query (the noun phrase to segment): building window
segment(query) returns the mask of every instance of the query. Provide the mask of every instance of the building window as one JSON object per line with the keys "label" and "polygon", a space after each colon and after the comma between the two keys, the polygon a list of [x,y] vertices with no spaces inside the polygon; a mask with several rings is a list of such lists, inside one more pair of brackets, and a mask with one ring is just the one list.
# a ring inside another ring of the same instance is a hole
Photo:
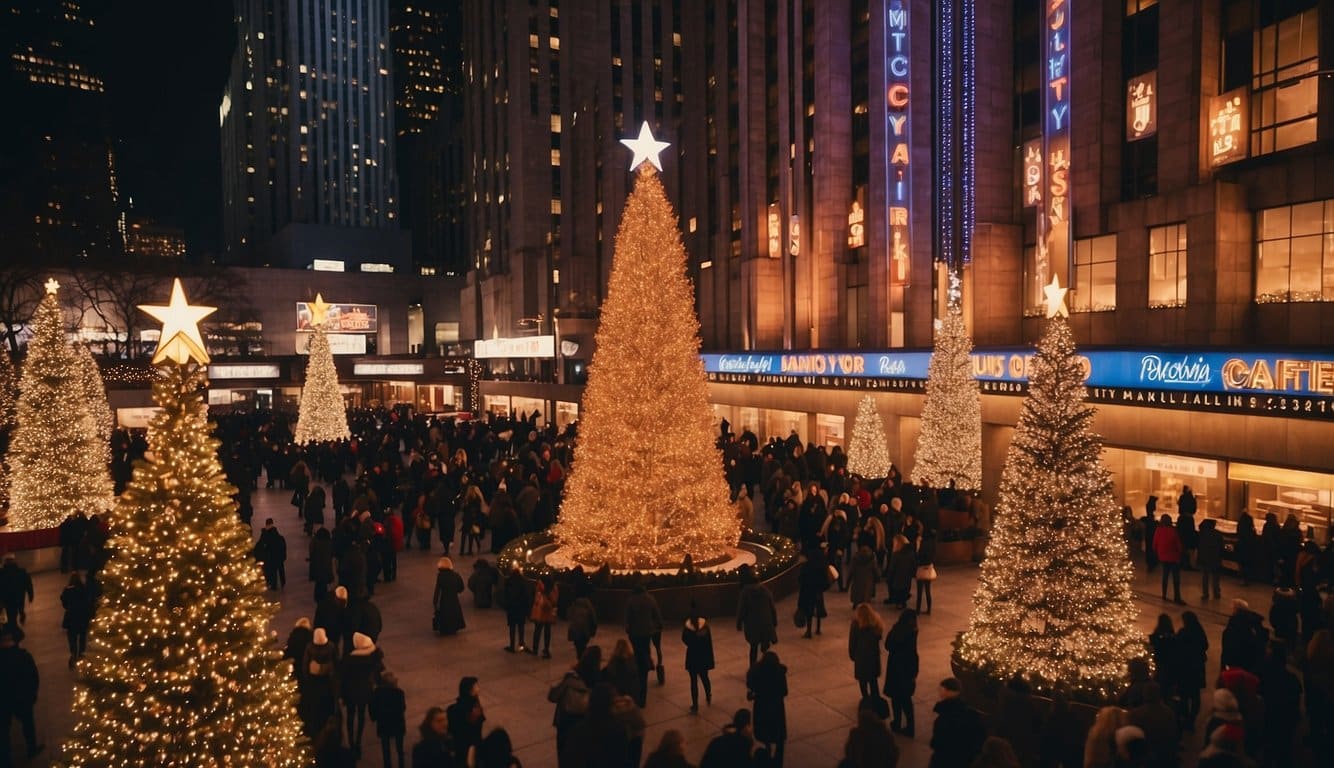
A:
{"label": "building window", "polygon": [[1318,12],[1313,8],[1256,30],[1252,54],[1251,155],[1257,156],[1310,143],[1316,141],[1318,102],[1318,78],[1309,75],[1319,69]]}
{"label": "building window", "polygon": [[1334,301],[1334,199],[1263,210],[1259,213],[1255,297],[1256,303]]}
{"label": "building window", "polygon": [[1073,292],[1072,312],[1089,312],[1110,311],[1116,309],[1116,239],[1115,234],[1075,241],[1074,274],[1072,284]]}
{"label": "building window", "polygon": [[1187,225],[1183,222],[1149,229],[1149,289],[1148,304],[1150,308],[1185,307],[1187,296]]}

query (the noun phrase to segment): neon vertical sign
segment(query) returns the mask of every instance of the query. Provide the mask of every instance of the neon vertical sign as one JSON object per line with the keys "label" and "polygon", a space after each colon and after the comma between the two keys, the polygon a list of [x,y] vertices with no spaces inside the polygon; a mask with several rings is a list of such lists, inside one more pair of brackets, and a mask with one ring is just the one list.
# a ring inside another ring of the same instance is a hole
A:
{"label": "neon vertical sign", "polygon": [[908,284],[910,273],[911,237],[910,115],[910,74],[908,12],[904,0],[888,0],[885,9],[886,89],[888,216],[891,285]]}
{"label": "neon vertical sign", "polygon": [[1070,199],[1071,121],[1071,60],[1070,41],[1072,0],[1047,0],[1044,27],[1044,89],[1043,93],[1044,119],[1043,139],[1046,168],[1045,225],[1043,229],[1046,263],[1038,265],[1047,272],[1054,268],[1057,274],[1066,278],[1072,250],[1071,203]]}

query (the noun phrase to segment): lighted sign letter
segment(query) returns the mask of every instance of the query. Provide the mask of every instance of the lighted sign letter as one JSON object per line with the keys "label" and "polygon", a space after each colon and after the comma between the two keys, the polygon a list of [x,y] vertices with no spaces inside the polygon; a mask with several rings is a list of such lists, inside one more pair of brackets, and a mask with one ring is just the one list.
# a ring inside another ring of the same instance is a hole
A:
{"label": "lighted sign letter", "polygon": [[[907,284],[909,275],[911,235],[910,231],[911,183],[910,174],[911,152],[910,122],[911,92],[908,9],[905,0],[885,0],[884,13],[885,54],[886,140],[884,150],[887,189],[890,281],[893,285]],[[849,247],[856,247],[852,243],[864,243],[864,233],[859,206],[849,218]]]}

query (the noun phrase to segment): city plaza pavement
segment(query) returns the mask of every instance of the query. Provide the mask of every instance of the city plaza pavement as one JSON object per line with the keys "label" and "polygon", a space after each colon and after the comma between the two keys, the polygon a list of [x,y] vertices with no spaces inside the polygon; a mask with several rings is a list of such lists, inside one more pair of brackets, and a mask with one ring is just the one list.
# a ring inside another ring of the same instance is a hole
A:
{"label": "city plaza pavement", "polygon": [[[507,633],[502,610],[474,610],[470,592],[462,595],[467,628],[454,637],[438,637],[431,632],[431,602],[440,545],[435,538],[430,554],[414,549],[400,553],[397,582],[377,585],[374,599],[385,619],[379,646],[407,694],[408,753],[417,739],[416,728],[428,706],[452,704],[461,676],[479,677],[487,729],[505,726],[524,765],[533,768],[555,765],[555,736],[547,691],[575,660],[562,622],[553,629],[552,659],[503,653]],[[786,766],[834,766],[842,756],[847,733],[855,721],[859,695],[846,649],[851,610],[846,594],[834,590],[825,596],[830,615],[820,636],[806,641],[792,624],[795,594],[779,601],[779,642],[774,648],[788,669]],[[712,672],[713,703],[691,716],[688,680],[678,626],[663,631],[667,685],[659,688],[651,677],[646,716],[645,756],[654,748],[664,730],[677,729],[685,734],[688,758],[695,763],[735,710],[746,705],[744,682],[748,648],[731,617],[720,617],[713,628],[717,668]],[[939,681],[949,676],[950,643],[967,625],[977,570],[965,565],[940,568],[932,614],[921,616],[919,644],[921,667],[915,699],[917,717],[916,738],[898,737],[904,768],[927,765],[934,706]],[[35,655],[42,676],[36,725],[47,750],[30,764],[49,765],[67,731],[74,673],[69,670],[58,597],[65,580],[57,571],[34,574],[36,600],[28,612],[24,645]],[[255,535],[270,516],[288,542],[287,587],[272,594],[282,605],[273,626],[279,646],[298,617],[313,617],[313,591],[306,572],[307,542],[287,491],[260,489],[253,494]],[[1183,573],[1184,608],[1159,601],[1157,575],[1147,576],[1137,569],[1138,622],[1147,637],[1158,614],[1165,609],[1179,626],[1179,613],[1187,607],[1198,614],[1210,639],[1210,671],[1217,667],[1221,633],[1233,597],[1245,596],[1255,609],[1268,613],[1268,590],[1225,579],[1223,600],[1198,601],[1198,573]],[[607,654],[623,632],[621,617],[602,616],[595,641]],[[382,762],[373,724],[368,722],[361,766],[379,767]],[[14,723],[11,738],[16,764],[22,765],[22,737]],[[454,556],[455,566],[466,581],[475,558]],[[891,625],[898,613],[876,600],[876,608]],[[1191,765],[1199,745],[1188,738],[1185,752]]]}

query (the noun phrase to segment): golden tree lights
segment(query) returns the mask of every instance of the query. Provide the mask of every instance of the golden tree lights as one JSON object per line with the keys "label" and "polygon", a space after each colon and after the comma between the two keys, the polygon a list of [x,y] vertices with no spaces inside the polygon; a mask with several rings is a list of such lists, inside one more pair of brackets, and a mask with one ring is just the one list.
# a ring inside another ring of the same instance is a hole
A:
{"label": "golden tree lights", "polygon": [[1029,387],[1004,468],[994,526],[981,569],[970,626],[960,639],[959,658],[1002,680],[1018,673],[1045,691],[1062,686],[1084,700],[1105,700],[1114,695],[1125,675],[1127,661],[1144,655],[1143,641],[1136,626],[1137,609],[1131,595],[1132,569],[1124,542],[1119,508],[1113,499],[1111,475],[1100,463],[1101,438],[1090,429],[1095,410],[1085,404],[1084,376],[1063,310],[1062,291],[1058,288],[1048,295],[1048,324],[1030,368]]}
{"label": "golden tree lights", "polygon": [[675,214],[650,161],[639,162],[635,187],[629,196],[616,241],[615,255],[582,404],[577,448],[556,534],[563,548],[579,561],[625,569],[676,566],[689,553],[696,563],[719,556],[738,542],[740,527],[729,503],[708,400],[691,284],[685,273],[686,260]]}
{"label": "golden tree lights", "polygon": [[105,386],[99,367],[86,344],[77,343],[71,346],[78,366],[80,385],[94,422],[98,440],[104,449],[103,463],[110,463],[110,440],[114,425],[114,418],[107,398]]}
{"label": "golden tree lights", "polygon": [[935,336],[933,353],[928,368],[927,390],[912,472],[914,481],[932,488],[946,488],[952,479],[958,489],[979,489],[982,481],[980,394],[971,359],[972,343],[957,305],[949,310]]}
{"label": "golden tree lights", "polygon": [[48,281],[46,294],[33,313],[32,330],[21,377],[16,426],[7,457],[10,473],[10,524],[14,530],[31,530],[55,527],[72,511],[81,510],[91,514],[106,513],[114,504],[113,487],[107,463],[110,448],[99,435],[100,428],[89,401],[77,355],[67,342],[54,281]]}
{"label": "golden tree lights", "polygon": [[888,448],[882,420],[872,396],[866,394],[859,403],[848,448],[848,460],[847,469],[849,473],[870,479],[878,479],[887,477],[889,468],[892,463]]}
{"label": "golden tree lights", "polygon": [[295,439],[296,444],[351,439],[346,416],[345,403],[341,394],[337,373],[325,328],[329,306],[318,293],[316,299],[311,305],[313,335],[310,344],[305,383],[302,390]]}
{"label": "golden tree lights", "polygon": [[161,409],[149,425],[150,458],[136,465],[130,484],[112,514],[111,557],[102,576],[104,594],[90,633],[90,653],[80,665],[74,700],[72,733],[64,746],[62,764],[72,766],[305,766],[311,764],[301,735],[289,665],[272,646],[268,625],[278,608],[264,597],[262,576],[252,558],[249,529],[238,521],[229,486],[215,457],[219,442],[211,436],[203,396],[205,377],[197,358],[185,343],[176,347],[186,359],[169,358],[154,385],[154,400]]}

